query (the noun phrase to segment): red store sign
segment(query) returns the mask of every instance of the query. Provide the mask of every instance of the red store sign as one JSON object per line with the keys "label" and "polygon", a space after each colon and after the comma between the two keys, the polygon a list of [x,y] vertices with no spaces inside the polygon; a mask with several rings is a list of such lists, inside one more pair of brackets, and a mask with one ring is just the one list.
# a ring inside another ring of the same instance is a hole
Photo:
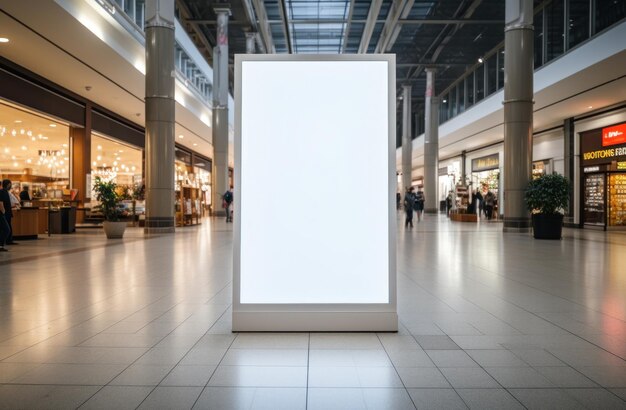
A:
{"label": "red store sign", "polygon": [[614,126],[605,128],[602,129],[602,146],[608,146],[626,143],[626,123]]}

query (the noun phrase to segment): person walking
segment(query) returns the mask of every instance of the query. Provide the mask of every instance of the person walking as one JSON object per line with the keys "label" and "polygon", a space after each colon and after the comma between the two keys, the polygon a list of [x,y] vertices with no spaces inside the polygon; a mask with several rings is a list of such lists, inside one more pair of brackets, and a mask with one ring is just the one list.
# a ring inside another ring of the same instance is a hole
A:
{"label": "person walking", "polygon": [[480,217],[482,217],[483,213],[483,205],[484,207],[483,201],[483,197],[480,188],[477,188],[476,191],[475,196],[478,203],[478,208],[477,206],[479,218]]}
{"label": "person walking", "polygon": [[[5,189],[5,185],[10,187],[11,180],[5,179],[2,183],[2,189],[0,189],[0,252],[6,252],[9,250],[5,248],[5,245],[8,245],[8,240],[11,234],[11,225],[9,225],[10,218],[11,212],[11,198],[8,189]],[[9,184],[5,184],[5,181],[9,181]]]}
{"label": "person walking", "polygon": [[484,206],[486,215],[488,220],[491,220],[493,215],[493,210],[495,203],[495,195],[490,191],[488,191],[484,198]]}
{"label": "person walking", "polygon": [[409,186],[406,191],[404,199],[404,206],[406,214],[405,227],[413,227],[413,213],[415,201],[414,188]]}
{"label": "person walking", "polygon": [[421,217],[423,216],[424,205],[425,201],[425,197],[423,192],[421,188],[417,188],[419,189],[415,195],[415,208],[418,222],[421,221]]}
{"label": "person walking", "polygon": [[231,209],[230,209],[234,199],[233,193],[232,193],[231,189],[228,189],[224,194],[222,198],[223,202],[222,206],[226,211],[226,222],[232,222],[232,214]]}
{"label": "person walking", "polygon": [[4,211],[3,214],[4,218],[3,218],[8,226],[8,231],[2,245],[13,245],[18,244],[13,241],[12,230],[12,226],[11,222],[13,214],[12,210],[14,206],[11,200],[11,195],[10,191],[12,184],[9,179],[4,179],[2,182],[2,188],[0,191],[0,200],[3,204]]}

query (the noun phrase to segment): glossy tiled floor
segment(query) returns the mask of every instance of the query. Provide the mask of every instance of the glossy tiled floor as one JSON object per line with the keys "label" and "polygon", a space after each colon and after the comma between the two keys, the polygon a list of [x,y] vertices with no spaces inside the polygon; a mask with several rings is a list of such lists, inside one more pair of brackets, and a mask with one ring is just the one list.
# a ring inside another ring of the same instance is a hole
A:
{"label": "glossy tiled floor", "polygon": [[141,240],[141,232],[131,230],[124,242],[108,241],[95,232],[22,243],[0,259],[0,408],[52,408],[293,409],[538,408],[626,408],[626,235],[618,233],[568,231],[564,241],[536,241],[525,235],[501,234],[501,224],[454,224],[432,217],[410,231],[398,231],[399,314],[402,328],[398,334],[231,334],[230,327],[232,225],[219,221],[181,230],[175,235]]}

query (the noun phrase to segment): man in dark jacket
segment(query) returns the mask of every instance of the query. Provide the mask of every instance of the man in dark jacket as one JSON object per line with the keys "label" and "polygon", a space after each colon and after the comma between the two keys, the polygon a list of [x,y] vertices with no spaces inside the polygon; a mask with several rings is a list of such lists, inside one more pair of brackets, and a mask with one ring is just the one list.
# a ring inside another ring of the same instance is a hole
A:
{"label": "man in dark jacket", "polygon": [[231,189],[228,189],[224,194],[222,200],[223,198],[223,207],[226,211],[226,222],[232,222],[232,218],[231,207],[234,197]]}
{"label": "man in dark jacket", "polygon": [[415,200],[414,189],[413,187],[408,187],[405,194],[404,203],[405,213],[406,211],[405,227],[413,227],[413,212],[415,204]]}
{"label": "man in dark jacket", "polygon": [[0,217],[0,238],[0,251],[6,251],[5,245],[10,244],[14,244],[12,236],[11,222],[12,216],[12,206],[9,191],[11,187],[11,181],[5,178],[2,182],[2,188],[0,191],[0,203],[2,203],[2,207],[0,209],[1,216]]}

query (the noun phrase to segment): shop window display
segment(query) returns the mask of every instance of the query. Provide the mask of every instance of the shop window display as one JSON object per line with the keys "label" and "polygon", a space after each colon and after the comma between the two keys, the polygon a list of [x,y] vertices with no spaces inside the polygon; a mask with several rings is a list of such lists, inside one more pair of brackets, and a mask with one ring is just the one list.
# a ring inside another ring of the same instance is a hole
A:
{"label": "shop window display", "polygon": [[[93,133],[91,139],[91,181],[98,177],[105,181],[115,182],[119,188],[118,194],[124,199],[120,202],[124,214],[134,221],[143,220],[145,215],[145,207],[142,165],[143,159],[142,150],[119,142],[113,139]],[[88,219],[98,220],[101,216],[96,211],[86,214]],[[97,204],[92,193],[90,205],[92,209]]]}
{"label": "shop window display", "polygon": [[618,227],[626,227],[626,173],[609,174],[609,199],[608,207],[609,215],[608,225]]}
{"label": "shop window display", "polygon": [[31,200],[70,200],[69,173],[70,160],[69,153],[69,126],[37,114],[0,102],[0,167],[3,178],[7,178],[13,180],[13,189],[17,192],[21,191],[23,186],[29,186]]}

